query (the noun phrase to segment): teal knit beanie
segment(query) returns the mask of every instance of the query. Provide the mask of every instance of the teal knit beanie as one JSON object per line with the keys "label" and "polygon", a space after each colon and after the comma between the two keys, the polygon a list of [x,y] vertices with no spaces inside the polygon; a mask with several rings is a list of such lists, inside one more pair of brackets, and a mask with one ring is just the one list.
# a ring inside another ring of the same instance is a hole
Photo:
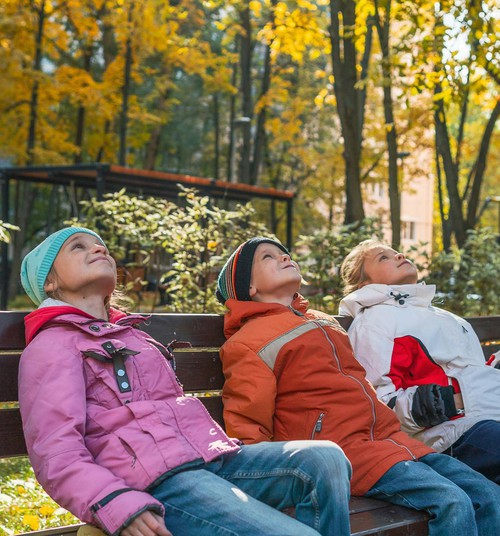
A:
{"label": "teal knit beanie", "polygon": [[274,245],[281,249],[285,254],[290,255],[289,251],[280,243],[275,240],[264,237],[255,237],[240,245],[233,253],[223,267],[218,278],[216,296],[219,302],[223,305],[230,298],[242,301],[251,301],[249,293],[253,260],[254,255],[257,248],[261,243],[269,243]]}
{"label": "teal knit beanie", "polygon": [[85,228],[77,227],[69,227],[60,230],[52,234],[25,256],[22,262],[20,275],[22,285],[25,291],[30,298],[36,305],[40,305],[42,301],[48,297],[44,289],[45,282],[53,263],[65,241],[71,236],[77,233],[85,233],[93,235],[104,245],[104,243],[100,236],[93,231]]}

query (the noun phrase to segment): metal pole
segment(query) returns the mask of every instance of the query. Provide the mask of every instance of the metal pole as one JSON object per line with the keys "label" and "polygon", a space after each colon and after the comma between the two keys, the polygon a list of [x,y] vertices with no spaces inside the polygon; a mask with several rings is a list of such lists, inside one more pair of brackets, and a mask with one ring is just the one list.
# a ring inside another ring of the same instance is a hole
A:
{"label": "metal pole", "polygon": [[288,200],[287,201],[287,227],[286,225],[287,247],[290,251],[291,250],[292,244],[292,232],[293,210],[293,198],[292,198]]}
{"label": "metal pole", "polygon": [[[7,310],[8,292],[9,271],[8,260],[8,243],[2,243],[1,266],[1,276],[0,299],[0,310]],[[1,209],[1,220],[5,222],[8,221],[9,207],[9,180],[5,171],[2,171],[0,177],[2,198]]]}
{"label": "metal pole", "polygon": [[102,201],[104,199],[105,187],[105,181],[104,174],[103,170],[101,166],[98,166],[96,172],[96,196],[98,201]]}

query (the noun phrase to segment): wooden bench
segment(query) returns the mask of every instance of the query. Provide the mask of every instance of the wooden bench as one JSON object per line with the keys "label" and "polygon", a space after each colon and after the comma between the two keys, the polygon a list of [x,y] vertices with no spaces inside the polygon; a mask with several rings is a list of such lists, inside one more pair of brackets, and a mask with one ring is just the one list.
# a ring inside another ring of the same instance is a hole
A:
{"label": "wooden bench", "polygon": [[[205,394],[199,397],[215,419],[222,424],[222,404],[220,393],[224,380],[219,359],[219,347],[224,341],[222,315],[154,314],[145,329],[160,342],[167,343],[174,339],[191,342],[192,348],[176,350],[177,374],[187,393]],[[359,536],[364,535],[395,536],[417,536],[427,534],[427,514],[371,499],[353,497],[350,504],[351,534]],[[23,320],[25,312],[0,312],[0,403],[17,401],[17,378],[19,357],[24,345],[24,331]],[[26,455],[26,450],[18,408],[0,409],[0,458]],[[484,346],[487,357],[500,348],[500,316],[469,319]],[[29,535],[52,536],[75,536],[81,524],[36,532]],[[347,329],[351,318],[337,317],[343,326]]]}

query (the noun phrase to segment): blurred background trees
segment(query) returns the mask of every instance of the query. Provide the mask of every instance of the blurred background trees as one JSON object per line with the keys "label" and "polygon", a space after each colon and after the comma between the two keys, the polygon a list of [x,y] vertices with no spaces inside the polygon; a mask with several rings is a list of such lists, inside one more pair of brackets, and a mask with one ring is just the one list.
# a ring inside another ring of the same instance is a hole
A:
{"label": "blurred background trees", "polygon": [[[498,231],[498,204],[485,202],[496,198],[500,181],[498,116],[500,112],[499,88],[500,80],[499,9],[496,0],[393,1],[389,0],[141,0],[0,0],[0,158],[4,166],[109,162],[145,169],[156,169],[296,191],[294,211],[295,240],[319,230],[338,230],[341,224],[360,226],[366,215],[368,188],[385,185],[390,199],[389,227],[393,246],[401,244],[400,194],[412,188],[418,177],[433,176],[437,180],[433,251],[460,249],[466,245],[470,231],[489,225]],[[21,229],[12,235],[12,248],[18,252],[47,232],[56,213],[79,212],[70,192],[57,187],[34,188],[34,184],[13,182],[14,203],[8,221]],[[280,215],[275,212],[267,219],[257,209],[256,218],[279,236],[282,232]]]}

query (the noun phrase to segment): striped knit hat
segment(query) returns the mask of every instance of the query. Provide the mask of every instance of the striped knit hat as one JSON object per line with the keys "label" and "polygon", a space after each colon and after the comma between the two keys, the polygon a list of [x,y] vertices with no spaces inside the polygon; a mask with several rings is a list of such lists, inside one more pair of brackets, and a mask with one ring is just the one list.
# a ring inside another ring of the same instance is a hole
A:
{"label": "striped knit hat", "polygon": [[25,256],[22,262],[20,275],[22,285],[27,294],[36,305],[40,305],[42,301],[48,297],[44,289],[45,282],[51,268],[61,248],[66,240],[75,233],[86,233],[95,236],[100,242],[104,244],[103,239],[93,231],[82,227],[69,227],[60,230],[52,234]]}
{"label": "striped knit hat", "polygon": [[280,243],[275,240],[263,237],[255,237],[240,245],[230,257],[222,269],[219,276],[217,285],[216,296],[220,303],[224,304],[227,300],[231,298],[243,301],[251,301],[249,293],[253,260],[254,255],[257,248],[261,243],[269,243],[274,245],[281,249],[285,254],[290,255],[287,249]]}

